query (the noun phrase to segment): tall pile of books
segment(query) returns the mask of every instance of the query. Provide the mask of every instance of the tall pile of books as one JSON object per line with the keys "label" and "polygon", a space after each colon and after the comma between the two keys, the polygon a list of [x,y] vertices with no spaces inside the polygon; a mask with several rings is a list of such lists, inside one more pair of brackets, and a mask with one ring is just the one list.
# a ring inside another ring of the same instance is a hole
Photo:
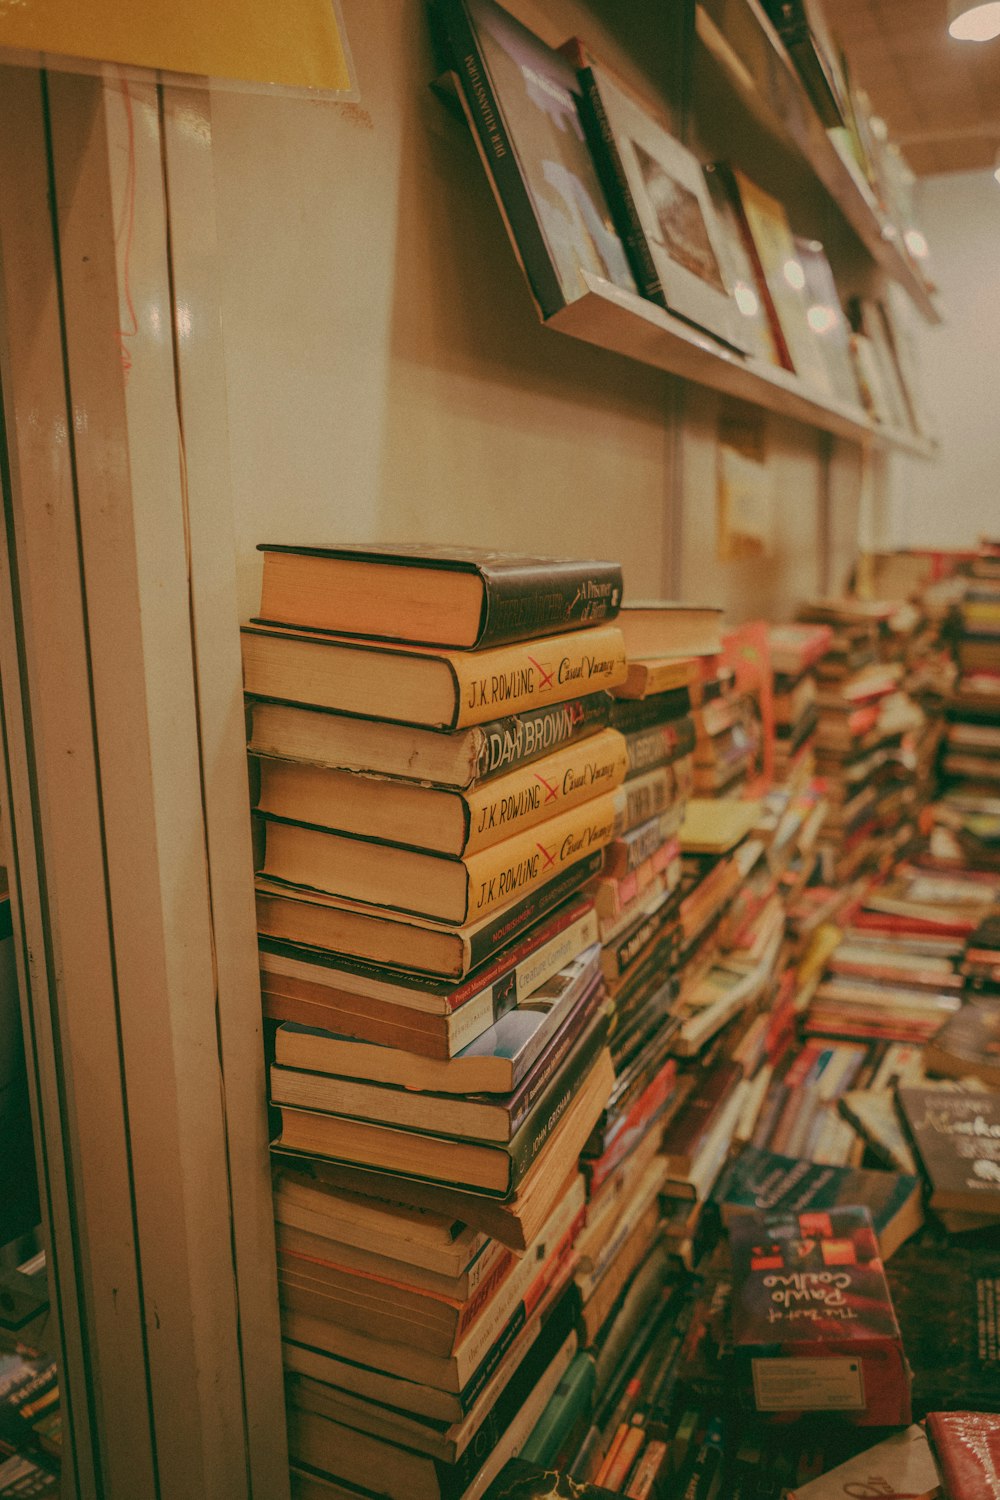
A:
{"label": "tall pile of books", "polygon": [[815,666],[818,684],[817,771],[824,780],[829,807],[822,838],[826,881],[837,884],[869,868],[886,868],[915,832],[916,803],[913,741],[925,722],[922,712],[903,690],[904,663],[882,648],[895,607],[891,604],[846,598],[811,602],[799,608],[799,620],[830,625],[833,632],[830,647]]}
{"label": "tall pile of books", "polygon": [[775,782],[799,790],[808,785],[815,771],[815,741],[818,718],[815,666],[827,653],[831,645],[833,631],[827,624],[792,623],[770,626],[768,631],[773,682],[774,747],[773,772]]}
{"label": "tall pile of books", "polygon": [[312,1494],[323,1477],[397,1496],[461,1494],[475,1474],[485,1482],[529,1431],[574,1356],[578,1338],[569,1292],[585,1203],[578,1156],[604,1114],[615,1079],[607,1043],[611,1023],[592,899],[582,893],[623,821],[627,756],[622,734],[607,725],[611,690],[627,676],[621,633],[612,623],[622,595],[618,567],[399,548],[265,548],[261,618],[243,631],[258,832],[259,927],[265,1015],[276,1024],[270,1098],[280,1114],[275,1194],[291,1449],[300,1493]]}

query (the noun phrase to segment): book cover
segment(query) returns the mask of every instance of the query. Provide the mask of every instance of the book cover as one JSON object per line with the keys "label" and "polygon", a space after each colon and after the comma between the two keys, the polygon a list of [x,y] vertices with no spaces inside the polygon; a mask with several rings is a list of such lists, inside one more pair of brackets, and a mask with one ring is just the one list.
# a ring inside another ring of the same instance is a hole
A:
{"label": "book cover", "polygon": [[1000,1247],[985,1236],[978,1242],[960,1241],[941,1233],[913,1241],[903,1247],[886,1268],[913,1375],[914,1415],[921,1417],[930,1410],[963,1409],[1000,1412]]}
{"label": "book cover", "polygon": [[994,1089],[1000,1088],[1000,999],[979,998],[967,1001],[957,1013],[946,1021],[927,1046],[924,1059],[926,1071],[932,1075],[978,1078]]}
{"label": "book cover", "polygon": [[584,293],[584,271],[634,292],[636,285],[587,144],[578,112],[579,86],[572,64],[490,0],[437,0],[431,13],[457,76],[462,101],[511,238],[542,317],[547,318]]}
{"label": "book cover", "polygon": [[995,1215],[1000,1221],[1000,1094],[993,1092],[962,1093],[945,1089],[899,1088],[897,1096],[902,1115],[930,1184],[931,1207]]}
{"label": "book cover", "polygon": [[615,562],[540,557],[451,546],[397,543],[372,548],[359,544],[290,545],[260,543],[264,558],[260,620],[335,633],[459,648],[482,649],[591,626],[615,618],[622,599],[622,568]]}
{"label": "book cover", "polygon": [[787,1157],[753,1146],[748,1146],[729,1164],[713,1193],[724,1223],[731,1223],[741,1214],[749,1212],[822,1212],[846,1205],[863,1204],[872,1216],[883,1257],[887,1260],[899,1245],[919,1228],[922,1221],[921,1184],[917,1177],[885,1171],[819,1164]]}
{"label": "book cover", "polygon": [[734,1351],[751,1395],[751,1404],[759,1413],[791,1415],[812,1411],[834,1412],[856,1425],[886,1426],[910,1421],[909,1372],[870,1214],[862,1207],[840,1207],[829,1211],[789,1214],[755,1213],[737,1219],[730,1227],[733,1279],[732,1339]]}
{"label": "book cover", "polygon": [[982,1412],[951,1411],[928,1413],[927,1432],[939,1465],[948,1500],[997,1500],[1000,1495],[1000,1417]]}

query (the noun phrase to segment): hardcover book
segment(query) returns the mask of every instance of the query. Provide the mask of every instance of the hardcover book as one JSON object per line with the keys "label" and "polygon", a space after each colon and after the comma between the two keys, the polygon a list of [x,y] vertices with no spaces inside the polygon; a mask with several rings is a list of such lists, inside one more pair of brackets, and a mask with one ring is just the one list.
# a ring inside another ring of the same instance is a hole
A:
{"label": "hardcover book", "polygon": [[[399,913],[257,878],[257,925],[264,946],[271,952],[280,951],[276,944],[299,945],[302,957],[320,965],[356,960],[396,970],[401,979],[410,974],[461,980],[496,956],[600,871],[604,851],[600,849],[560,869],[510,907],[462,927],[447,926],[418,916]],[[282,1014],[279,1018],[314,1023],[314,1018]]]}
{"label": "hardcover book", "polygon": [[537,709],[531,709],[452,733],[341,714],[329,710],[266,700],[247,700],[248,748],[253,754],[381,776],[390,776],[464,791],[584,738],[607,726],[610,700],[603,690]]}
{"label": "hardcover book", "polygon": [[585,139],[579,115],[579,84],[572,65],[491,0],[437,0],[431,12],[456,73],[461,100],[511,238],[542,317],[547,318],[586,292],[585,272],[634,292],[636,285]]}
{"label": "hardcover book", "polygon": [[615,626],[603,626],[475,652],[445,651],[430,647],[400,646],[283,628],[249,625],[242,628],[245,691],[252,695],[424,727],[451,730],[487,723],[503,713],[516,713],[618,686],[628,675],[622,638]]}
{"label": "hardcover book", "polygon": [[296,546],[263,543],[257,548],[264,553],[260,620],[335,633],[454,648],[483,649],[608,622],[616,616],[622,598],[622,573],[618,563],[528,556],[460,547],[390,544],[374,548],[351,544]]}
{"label": "hardcover book", "polygon": [[616,787],[624,781],[628,765],[625,739],[617,730],[607,729],[466,792],[276,759],[261,759],[251,763],[251,780],[256,782],[255,808],[262,813],[346,833],[356,837],[412,847],[456,857],[477,852]]}
{"label": "hardcover book", "polygon": [[1000,1246],[984,1237],[979,1244],[958,1241],[939,1233],[936,1239],[915,1240],[901,1249],[886,1269],[914,1378],[913,1393],[915,1416],[922,1417],[930,1410],[959,1409],[1000,1412]]}
{"label": "hardcover book", "polygon": [[496,845],[461,859],[450,859],[432,853],[358,839],[324,829],[268,817],[263,820],[262,874],[272,881],[304,887],[348,900],[461,926],[508,907],[566,867],[605,847],[615,836],[624,802],[610,791]]}
{"label": "hardcover book", "polygon": [[752,1214],[736,1220],[730,1230],[733,1271],[732,1346],[758,1413],[788,1416],[813,1411],[836,1412],[845,1420],[861,1426],[899,1425],[911,1419],[909,1372],[870,1214],[862,1207],[844,1207],[825,1212],[786,1214]]}

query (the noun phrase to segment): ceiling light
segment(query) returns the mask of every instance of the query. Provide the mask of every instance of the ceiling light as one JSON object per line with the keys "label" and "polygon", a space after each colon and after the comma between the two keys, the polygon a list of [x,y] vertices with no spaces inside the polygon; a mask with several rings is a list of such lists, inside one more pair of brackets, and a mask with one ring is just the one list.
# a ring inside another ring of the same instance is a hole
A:
{"label": "ceiling light", "polygon": [[959,40],[985,42],[1000,35],[1000,0],[986,0],[977,4],[972,0],[948,0],[949,34]]}
{"label": "ceiling light", "polygon": [[1000,183],[1000,149],[998,149],[994,166],[994,176],[998,183]]}

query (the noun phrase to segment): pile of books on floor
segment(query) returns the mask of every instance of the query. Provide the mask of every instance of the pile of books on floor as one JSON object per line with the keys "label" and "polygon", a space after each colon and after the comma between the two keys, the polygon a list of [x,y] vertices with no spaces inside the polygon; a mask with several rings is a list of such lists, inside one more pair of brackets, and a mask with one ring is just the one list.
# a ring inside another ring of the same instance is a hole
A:
{"label": "pile of books on floor", "polygon": [[773,773],[775,782],[799,790],[810,783],[815,770],[815,744],[818,719],[815,666],[830,650],[833,632],[828,624],[792,623],[770,626],[768,630],[773,687],[774,746]]}
{"label": "pile of books on floor", "polygon": [[827,882],[837,884],[867,869],[886,867],[914,834],[917,807],[915,743],[925,724],[924,714],[903,689],[905,663],[885,649],[895,605],[845,598],[807,603],[798,611],[800,621],[830,625],[832,632],[830,647],[815,665],[818,686],[817,771],[824,780],[830,806],[822,838]]}
{"label": "pile of books on floor", "polygon": [[577,1349],[576,1314],[568,1301],[586,1200],[578,1156],[604,1115],[615,1079],[607,1043],[611,1020],[592,898],[581,894],[623,823],[627,756],[623,735],[608,726],[609,690],[626,680],[617,567],[398,549],[266,548],[260,620],[243,632],[258,826],[260,944],[265,1013],[276,1025],[270,1097],[281,1118],[275,1149],[280,1291],[289,1381],[289,1432],[299,1494],[322,1494],[324,1478],[403,1497],[463,1493],[475,1476],[482,1487],[531,1428]]}

